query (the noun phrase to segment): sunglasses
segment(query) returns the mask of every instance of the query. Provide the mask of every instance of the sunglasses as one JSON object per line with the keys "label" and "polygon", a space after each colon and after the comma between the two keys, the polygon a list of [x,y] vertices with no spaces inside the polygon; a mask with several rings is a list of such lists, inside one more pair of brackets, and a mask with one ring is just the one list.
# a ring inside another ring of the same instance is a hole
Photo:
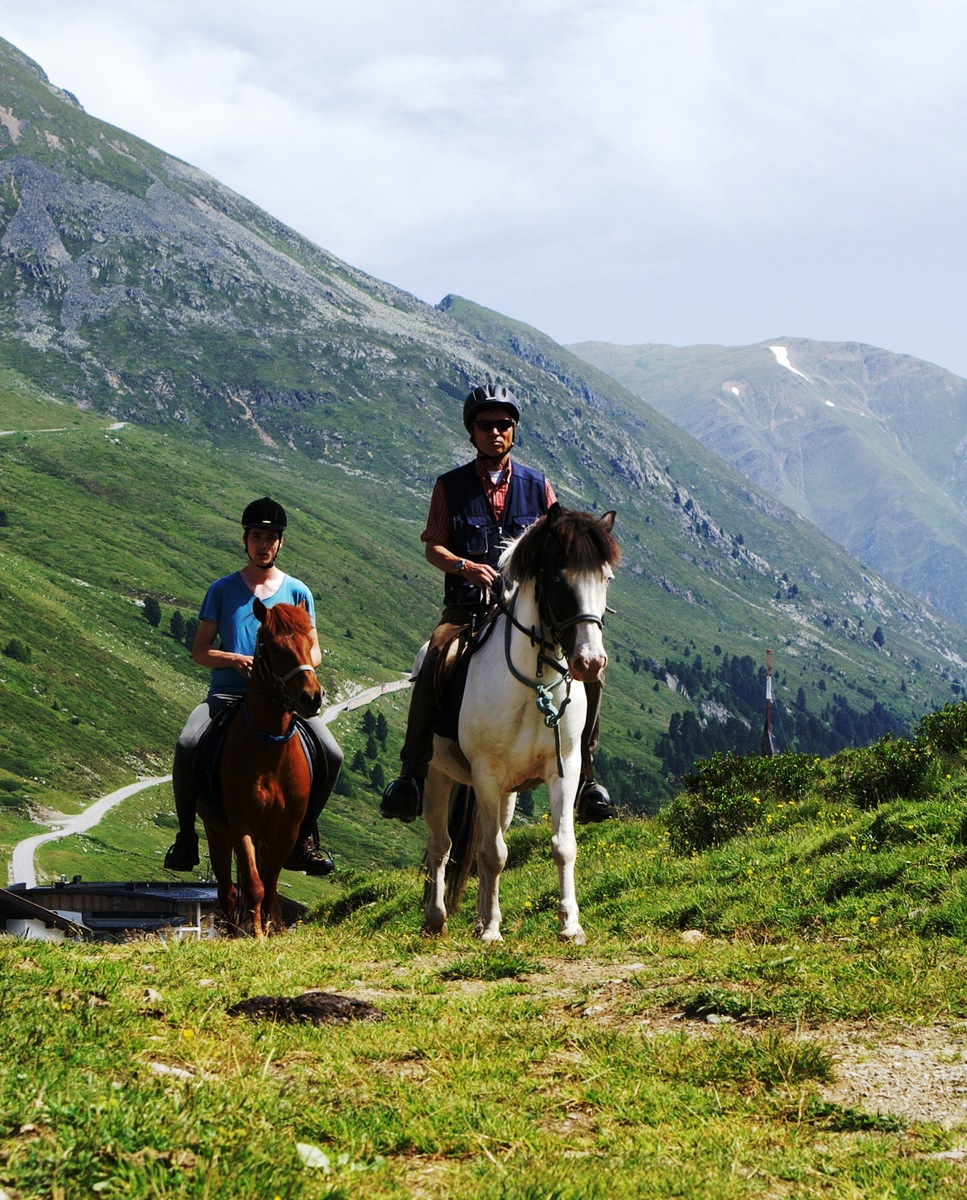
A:
{"label": "sunglasses", "polygon": [[514,426],[514,421],[507,419],[497,419],[495,420],[475,420],[474,425],[476,429],[482,432],[498,431],[502,433],[506,432]]}

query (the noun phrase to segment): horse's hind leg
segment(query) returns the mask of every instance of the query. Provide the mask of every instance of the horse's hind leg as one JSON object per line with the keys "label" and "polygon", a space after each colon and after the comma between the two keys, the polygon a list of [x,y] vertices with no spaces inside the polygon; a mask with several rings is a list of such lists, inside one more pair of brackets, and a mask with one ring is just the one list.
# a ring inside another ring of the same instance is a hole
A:
{"label": "horse's hind leg", "polygon": [[424,895],[424,920],[421,932],[425,937],[447,934],[447,915],[445,897],[445,874],[451,848],[451,841],[448,828],[451,781],[431,767],[424,788],[423,815],[428,832],[427,859],[426,867],[427,877]]}
{"label": "horse's hind leg", "polygon": [[215,829],[205,822],[206,835],[208,842],[211,867],[216,879],[219,906],[232,933],[237,932],[237,893],[233,879],[232,864],[232,848],[227,832]]}

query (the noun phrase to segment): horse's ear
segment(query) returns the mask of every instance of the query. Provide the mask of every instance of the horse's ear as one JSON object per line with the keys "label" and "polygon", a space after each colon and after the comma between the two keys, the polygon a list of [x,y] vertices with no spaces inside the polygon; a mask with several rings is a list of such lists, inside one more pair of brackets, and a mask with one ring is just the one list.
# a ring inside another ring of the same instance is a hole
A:
{"label": "horse's ear", "polygon": [[599,520],[599,524],[603,527],[606,532],[611,533],[613,529],[616,517],[616,510],[611,510],[603,515]]}
{"label": "horse's ear", "polygon": [[267,613],[266,605],[257,597],[253,600],[253,610],[257,619],[261,624],[265,620]]}
{"label": "horse's ear", "polygon": [[550,507],[547,512],[546,517],[547,524],[552,524],[559,520],[565,511],[562,507],[559,502],[555,501]]}

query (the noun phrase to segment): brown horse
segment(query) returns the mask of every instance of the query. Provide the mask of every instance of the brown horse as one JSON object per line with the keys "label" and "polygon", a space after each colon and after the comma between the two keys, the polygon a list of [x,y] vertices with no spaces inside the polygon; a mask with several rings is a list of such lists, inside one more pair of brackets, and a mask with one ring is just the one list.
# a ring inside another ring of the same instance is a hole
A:
{"label": "brown horse", "polygon": [[[281,603],[268,608],[256,597],[252,608],[260,624],[248,690],[228,725],[220,762],[221,804],[200,800],[199,811],[205,825],[212,868],[217,880],[220,905],[234,933],[250,931],[256,938],[284,930],[278,895],[278,875],[294,847],[308,805],[311,773],[294,714],[309,718],[319,713],[324,695],[311,663],[311,622],[304,608]],[[232,853],[237,864],[238,886],[233,882]]]}

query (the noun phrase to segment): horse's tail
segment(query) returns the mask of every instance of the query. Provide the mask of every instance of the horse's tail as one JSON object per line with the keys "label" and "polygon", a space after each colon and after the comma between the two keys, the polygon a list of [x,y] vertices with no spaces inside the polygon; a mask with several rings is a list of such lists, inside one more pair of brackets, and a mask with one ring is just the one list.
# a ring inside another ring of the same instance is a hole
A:
{"label": "horse's tail", "polygon": [[[475,849],[477,841],[476,797],[472,787],[456,784],[451,788],[449,808],[448,833],[452,844],[445,871],[444,892],[444,902],[448,913],[454,912],[458,907],[475,862]],[[431,898],[432,881],[428,877],[424,890],[424,909]]]}
{"label": "horse's tail", "polygon": [[475,855],[477,840],[477,810],[475,793],[471,787],[463,785],[455,785],[451,794],[448,831],[451,839],[451,850],[445,874],[445,901],[448,912],[456,911],[475,863]]}

